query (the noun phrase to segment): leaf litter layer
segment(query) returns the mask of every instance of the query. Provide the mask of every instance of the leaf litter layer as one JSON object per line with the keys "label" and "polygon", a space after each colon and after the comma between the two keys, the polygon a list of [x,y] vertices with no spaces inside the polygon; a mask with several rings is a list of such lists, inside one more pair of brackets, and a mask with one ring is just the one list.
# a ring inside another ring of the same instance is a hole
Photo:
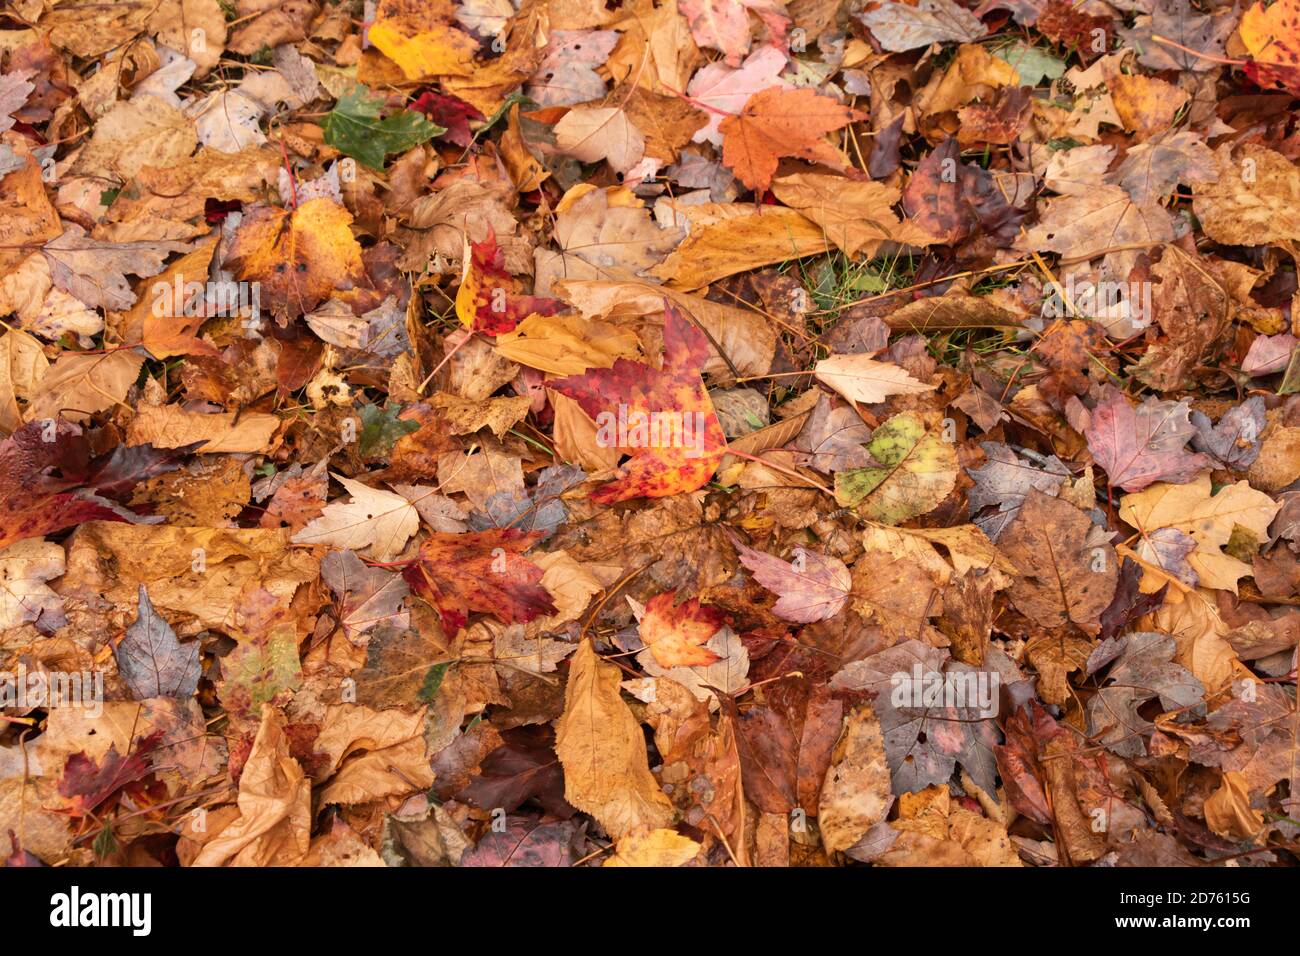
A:
{"label": "leaf litter layer", "polygon": [[6,865],[329,866],[883,866],[1296,865],[1300,838],[1296,671],[1300,634],[1299,3],[1162,0],[1077,6],[1062,0],[680,0],[667,2],[187,0],[83,6],[16,0],[0,20],[0,852]]}

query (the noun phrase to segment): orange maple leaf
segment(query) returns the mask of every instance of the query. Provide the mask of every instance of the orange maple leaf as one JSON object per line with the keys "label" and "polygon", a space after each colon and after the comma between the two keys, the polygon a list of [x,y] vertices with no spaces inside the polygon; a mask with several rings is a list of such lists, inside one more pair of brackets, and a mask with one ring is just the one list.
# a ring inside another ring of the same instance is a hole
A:
{"label": "orange maple leaf", "polygon": [[866,114],[838,103],[807,88],[789,90],[772,86],[751,96],[739,114],[724,119],[718,127],[724,136],[723,160],[747,187],[757,190],[767,190],[781,157],[796,157],[838,168],[845,166],[838,150],[823,138],[826,133],[866,118]]}
{"label": "orange maple leaf", "polygon": [[521,294],[521,284],[505,267],[504,255],[496,241],[494,232],[490,230],[484,242],[470,243],[470,252],[456,299],[456,310],[461,322],[475,331],[494,336],[510,332],[523,320],[531,315],[553,315],[565,310],[565,304],[559,299]]}
{"label": "orange maple leaf", "polygon": [[1245,65],[1245,73],[1263,88],[1276,86],[1300,95],[1300,0],[1276,0],[1269,7],[1257,1],[1242,17],[1239,27],[1241,40],[1253,59]]}
{"label": "orange maple leaf", "polygon": [[472,610],[489,613],[505,623],[525,622],[556,611],[550,593],[539,584],[544,571],[521,554],[543,537],[541,532],[523,532],[513,529],[494,529],[476,533],[433,533],[424,541],[416,558],[402,573],[412,589],[437,609],[453,632],[463,626]]}
{"label": "orange maple leaf", "polygon": [[597,442],[607,447],[616,447],[633,456],[616,472],[615,480],[597,489],[590,497],[596,503],[611,503],[638,497],[663,497],[696,490],[708,483],[725,452],[726,440],[699,372],[709,354],[708,340],[672,303],[665,299],[664,354],[662,370],[620,357],[611,368],[593,368],[584,373],[548,382],[548,386],[576,401],[597,423]]}
{"label": "orange maple leaf", "polygon": [[703,606],[694,598],[674,606],[675,591],[668,591],[651,598],[646,604],[639,628],[641,639],[650,650],[656,662],[663,667],[690,666],[706,666],[720,659],[718,655],[704,645],[725,623],[723,615],[714,608]]}

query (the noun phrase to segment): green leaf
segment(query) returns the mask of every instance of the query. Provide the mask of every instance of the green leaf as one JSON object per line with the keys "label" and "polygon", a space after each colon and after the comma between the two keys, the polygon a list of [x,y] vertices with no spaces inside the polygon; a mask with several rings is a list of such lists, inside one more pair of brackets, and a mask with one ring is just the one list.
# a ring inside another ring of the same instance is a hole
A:
{"label": "green leaf", "polygon": [[261,706],[285,690],[296,690],[301,684],[302,677],[296,633],[291,625],[279,624],[268,634],[240,642],[223,660],[223,678],[218,685],[218,693],[228,712],[254,716],[260,714]]}
{"label": "green leaf", "polygon": [[426,674],[424,682],[418,694],[418,699],[424,702],[432,702],[436,696],[444,679],[446,673],[450,666],[450,662],[443,662],[430,667]]}
{"label": "green leaf", "polygon": [[994,55],[1016,68],[1022,85],[1037,87],[1044,78],[1055,79],[1060,77],[1065,73],[1066,65],[1064,61],[1041,49],[1017,41],[993,51]]}
{"label": "green leaf", "polygon": [[937,506],[954,489],[958,470],[958,462],[954,446],[928,430],[922,417],[912,412],[904,412],[892,417],[876,429],[867,445],[867,449],[880,466],[853,469],[836,474],[834,490],[837,502],[843,506],[856,507],[858,513],[868,519],[892,525],[928,512]]}
{"label": "green leaf", "polygon": [[384,96],[371,94],[364,85],[358,85],[341,97],[323,124],[325,143],[371,168],[381,170],[387,155],[403,152],[446,132],[444,128],[428,121],[419,113],[404,109],[380,120],[380,111],[385,101]]}
{"label": "green leaf", "polygon": [[362,427],[359,439],[359,455],[364,460],[377,456],[387,455],[398,439],[419,429],[420,423],[414,420],[400,420],[397,416],[401,413],[399,408],[382,409],[378,405],[370,404],[360,407]]}
{"label": "green leaf", "polygon": [[103,859],[115,852],[119,848],[110,825],[105,825],[93,841],[92,848],[97,858]]}
{"label": "green leaf", "polygon": [[1280,396],[1300,392],[1300,346],[1295,346],[1292,350],[1288,364],[1277,392]]}

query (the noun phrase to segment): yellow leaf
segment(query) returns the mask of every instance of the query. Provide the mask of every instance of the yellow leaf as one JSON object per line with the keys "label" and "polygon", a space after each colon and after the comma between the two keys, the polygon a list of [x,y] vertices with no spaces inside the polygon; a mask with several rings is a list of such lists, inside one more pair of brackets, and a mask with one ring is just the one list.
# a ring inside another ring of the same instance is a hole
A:
{"label": "yellow leaf", "polygon": [[327,197],[308,200],[293,211],[262,206],[247,215],[239,229],[228,258],[240,278],[260,283],[260,304],[280,314],[300,314],[310,311],[330,296],[347,299],[346,293],[368,282],[361,256],[361,249],[351,231],[352,216],[347,209]]}
{"label": "yellow leaf", "polygon": [[762,206],[757,212],[738,204],[717,212],[713,221],[700,225],[693,219],[698,207],[692,207],[692,231],[673,253],[651,272],[668,283],[671,288],[688,291],[700,288],[721,278],[770,264],[817,254],[828,250],[831,244],[823,229],[796,211],[782,207]]}
{"label": "yellow leaf", "polygon": [[1236,592],[1238,578],[1252,573],[1250,565],[1222,552],[1237,524],[1248,529],[1260,540],[1267,539],[1267,528],[1281,506],[1265,494],[1254,489],[1244,480],[1223,488],[1212,496],[1210,475],[1206,473],[1191,482],[1179,485],[1158,483],[1138,493],[1125,495],[1121,500],[1119,516],[1146,538],[1161,528],[1174,529],[1192,537],[1197,544],[1186,561],[1197,572],[1199,586]]}
{"label": "yellow leaf", "polygon": [[650,773],[645,740],[634,716],[619,694],[621,672],[616,666],[599,661],[589,638],[582,643],[572,658],[565,696],[565,709],[557,725],[556,751],[565,775],[565,798],[578,809],[591,814],[613,838],[619,839],[638,827],[657,829],[670,825],[674,815],[672,805]]}
{"label": "yellow leaf", "polygon": [[660,828],[652,830],[637,830],[621,838],[616,845],[615,854],[604,863],[604,867],[674,867],[683,865],[693,859],[700,851],[700,844],[669,829]]}
{"label": "yellow leaf", "polygon": [[386,0],[377,9],[375,23],[370,26],[367,34],[371,44],[400,67],[407,80],[418,81],[428,77],[455,75],[466,76],[472,73],[477,45],[471,37],[452,25],[453,11],[447,0]]}
{"label": "yellow leaf", "polygon": [[637,361],[639,355],[638,340],[634,332],[597,320],[590,320],[574,314],[544,316],[533,314],[526,318],[511,332],[496,337],[494,344],[498,352],[509,360],[556,375],[579,375],[592,367],[609,368],[619,357]]}

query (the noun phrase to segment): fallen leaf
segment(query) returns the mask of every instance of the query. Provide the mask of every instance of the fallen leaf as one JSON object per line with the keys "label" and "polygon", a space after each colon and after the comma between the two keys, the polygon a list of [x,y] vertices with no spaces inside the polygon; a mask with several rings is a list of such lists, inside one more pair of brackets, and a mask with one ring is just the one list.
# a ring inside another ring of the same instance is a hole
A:
{"label": "fallen leaf", "polygon": [[665,828],[672,822],[672,805],[650,773],[644,740],[637,722],[619,694],[620,673],[617,667],[599,660],[589,639],[582,642],[571,660],[565,696],[565,710],[557,725],[556,752],[565,771],[565,799],[580,810],[591,814],[616,841],[639,827],[654,829]]}

